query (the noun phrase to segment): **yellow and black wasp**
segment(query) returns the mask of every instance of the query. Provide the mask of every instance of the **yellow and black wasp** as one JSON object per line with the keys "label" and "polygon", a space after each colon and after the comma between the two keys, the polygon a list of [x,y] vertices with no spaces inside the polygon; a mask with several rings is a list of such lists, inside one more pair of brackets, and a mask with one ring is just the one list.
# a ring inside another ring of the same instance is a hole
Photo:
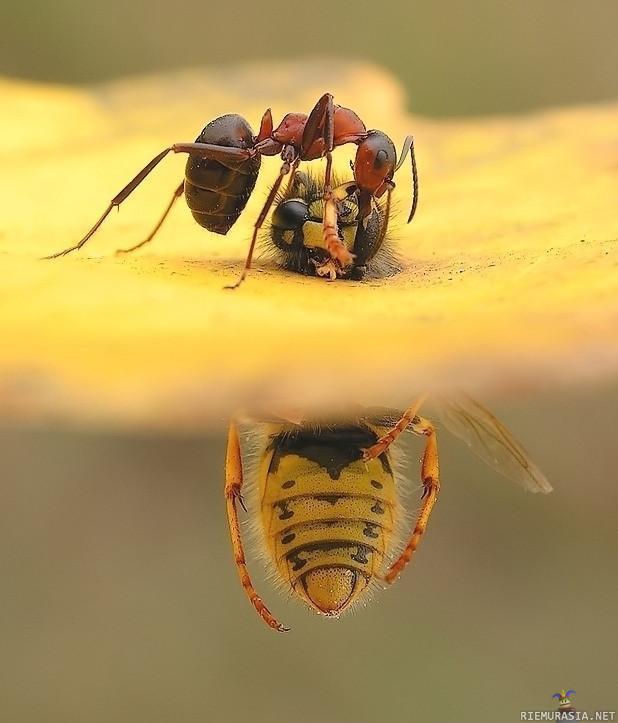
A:
{"label": "yellow and black wasp", "polygon": [[354,181],[343,183],[335,177],[333,195],[336,200],[338,233],[341,242],[354,258],[353,264],[343,271],[334,264],[323,237],[324,184],[317,176],[299,171],[283,192],[279,194],[269,227],[262,240],[267,252],[280,267],[305,275],[325,277],[330,280],[341,278],[357,280],[365,278],[379,278],[396,274],[401,268],[388,233],[391,210],[391,192],[380,199],[371,199],[370,210],[361,218],[358,193]]}
{"label": "yellow and black wasp", "polygon": [[[251,513],[256,519],[267,557],[279,579],[289,591],[323,616],[336,617],[362,599],[376,582],[393,583],[414,554],[425,531],[440,489],[437,437],[434,423],[418,414],[426,398],[421,398],[400,414],[375,410],[334,421],[287,421],[281,418],[249,425],[247,443],[252,448],[245,475],[239,427],[234,420],[229,425],[225,493],[234,556],[242,586],[257,612],[270,627],[282,631],[286,630],[273,615],[253,587],[246,562],[236,503],[247,509],[243,499],[246,478],[251,491]],[[551,492],[550,483],[507,429],[483,406],[465,395],[440,402],[440,417],[446,428],[465,441],[491,466],[533,492]],[[420,472],[423,487],[422,504],[411,532],[405,534],[400,492],[406,482],[399,459],[398,439],[405,430],[424,438],[425,443]]]}

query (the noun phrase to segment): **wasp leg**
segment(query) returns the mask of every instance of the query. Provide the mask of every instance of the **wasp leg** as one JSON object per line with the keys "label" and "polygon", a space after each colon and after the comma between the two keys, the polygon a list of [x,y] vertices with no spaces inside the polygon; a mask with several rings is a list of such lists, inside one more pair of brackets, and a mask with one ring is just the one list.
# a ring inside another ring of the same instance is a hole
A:
{"label": "wasp leg", "polygon": [[404,411],[401,417],[397,422],[394,427],[381,437],[370,447],[363,450],[363,459],[367,461],[378,457],[387,450],[400,434],[416,421],[416,416],[418,411],[427,398],[426,394],[421,397],[412,405]]}
{"label": "wasp leg", "polygon": [[440,489],[439,474],[439,467],[436,432],[431,422],[416,415],[428,395],[424,395],[405,411],[394,427],[377,440],[375,444],[363,451],[363,459],[367,460],[375,458],[385,452],[401,433],[410,427],[414,433],[425,436],[426,442],[421,468],[421,476],[424,488],[422,497],[423,503],[410,539],[404,550],[396,561],[390,567],[384,577],[385,581],[390,584],[396,579],[407,564],[416,550],[425,531]]}
{"label": "wasp leg", "polygon": [[157,223],[149,235],[141,242],[131,247],[117,250],[115,254],[125,254],[130,253],[142,247],[151,241],[160,229],[175,203],[182,195],[184,191],[184,179],[175,191],[168,205]]}
{"label": "wasp leg", "polygon": [[436,432],[431,422],[419,417],[415,417],[411,424],[413,432],[427,437],[421,467],[421,477],[424,488],[422,497],[423,503],[410,539],[400,556],[389,568],[383,578],[387,583],[392,584],[410,561],[418,546],[422,537],[425,532],[434,506],[440,490],[438,453]]}
{"label": "wasp leg", "polygon": [[243,474],[239,435],[236,424],[233,420],[229,426],[226,460],[225,481],[225,496],[228,520],[235,562],[242,587],[256,611],[265,622],[272,628],[281,632],[288,631],[273,616],[255,590],[251,581],[247,566],[242,542],[239,522],[236,505],[237,500],[244,507],[241,493],[243,482]]}
{"label": "wasp leg", "polygon": [[235,284],[223,287],[226,289],[235,289],[239,287],[245,279],[251,267],[252,259],[257,238],[260,229],[278,193],[282,182],[285,176],[289,173],[295,162],[295,160],[284,160],[280,170],[279,175],[272,187],[255,224],[253,233],[245,263],[244,268],[238,280]]}
{"label": "wasp leg", "polygon": [[52,259],[67,255],[73,251],[81,249],[102,224],[114,207],[119,207],[124,200],[135,190],[150,173],[170,152],[191,154],[195,156],[217,160],[244,160],[255,154],[255,150],[198,143],[177,143],[163,150],[148,163],[112,200],[102,215],[82,239],[78,243],[59,252],[49,255],[44,259]]}

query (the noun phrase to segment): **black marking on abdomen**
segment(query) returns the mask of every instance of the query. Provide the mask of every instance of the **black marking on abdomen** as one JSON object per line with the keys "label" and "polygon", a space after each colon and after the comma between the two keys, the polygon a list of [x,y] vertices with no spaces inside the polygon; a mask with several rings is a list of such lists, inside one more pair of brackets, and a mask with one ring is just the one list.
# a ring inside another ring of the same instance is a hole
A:
{"label": "black marking on abdomen", "polygon": [[374,505],[372,506],[371,511],[375,513],[376,514],[380,514],[380,515],[385,513],[385,510],[380,500],[376,500]]}
{"label": "black marking on abdomen", "polygon": [[308,561],[306,559],[302,559],[299,555],[300,549],[289,553],[285,556],[287,560],[292,563],[292,570],[295,572],[301,569],[306,565]]}
{"label": "black marking on abdomen", "polygon": [[286,482],[282,483],[281,487],[284,489],[288,489],[292,487],[296,484],[296,481],[294,480],[287,480]]}
{"label": "black marking on abdomen", "polygon": [[300,545],[286,554],[286,559],[290,561],[301,553],[307,552],[309,553],[318,551],[322,552],[326,552],[337,549],[346,548],[357,548],[355,555],[361,555],[361,551],[368,553],[377,552],[377,550],[370,545],[365,545],[359,544],[357,540],[343,539],[329,540],[317,541]]}
{"label": "black marking on abdomen", "polygon": [[281,513],[278,518],[280,520],[284,520],[289,519],[294,516],[294,512],[288,509],[289,501],[285,500],[274,503],[273,507],[276,508],[278,507],[280,509]]}
{"label": "black marking on abdomen", "polygon": [[[285,456],[292,454],[316,463],[326,471],[332,480],[338,480],[346,467],[362,458],[362,449],[374,445],[378,439],[374,430],[360,426],[333,426],[316,429],[304,428],[278,435],[272,441],[270,447],[274,450],[268,473],[276,474],[281,460]],[[379,458],[385,472],[392,476],[392,470],[386,453],[382,453]]]}
{"label": "black marking on abdomen", "polygon": [[296,534],[292,532],[288,533],[286,533],[281,539],[281,543],[285,545],[289,544],[291,542],[296,538]]}
{"label": "black marking on abdomen", "polygon": [[381,482],[372,479],[371,482],[371,484],[374,488],[379,489],[383,489],[383,485]]}
{"label": "black marking on abdomen", "polygon": [[351,559],[361,564],[366,564],[370,561],[367,557],[367,553],[371,554],[372,550],[371,548],[361,545],[357,545],[357,551],[355,554],[351,555]]}
{"label": "black marking on abdomen", "polygon": [[334,506],[338,503],[338,501],[344,496],[337,494],[317,494],[312,496],[315,500],[327,502]]}
{"label": "black marking on abdomen", "polygon": [[363,534],[368,537],[373,538],[378,538],[379,534],[375,530],[381,526],[374,523],[366,522],[363,530]]}

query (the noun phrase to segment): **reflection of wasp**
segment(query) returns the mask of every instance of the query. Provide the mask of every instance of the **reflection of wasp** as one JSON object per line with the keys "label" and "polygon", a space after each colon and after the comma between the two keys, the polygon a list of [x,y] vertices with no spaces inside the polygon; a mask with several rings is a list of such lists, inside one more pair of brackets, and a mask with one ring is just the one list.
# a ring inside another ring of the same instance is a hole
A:
{"label": "reflection of wasp", "polygon": [[[369,130],[353,110],[335,104],[331,94],[326,93],[317,102],[309,114],[287,113],[276,128],[269,108],[263,115],[257,136],[242,115],[228,114],[215,119],[207,124],[194,142],[173,144],[161,151],[114,197],[98,220],[78,243],[48,257],[55,258],[82,248],[101,225],[114,207],[119,207],[170,152],[188,154],[184,179],[176,189],[163,215],[146,240],[122,252],[132,251],[149,242],[158,231],[178,198],[184,195],[194,218],[201,226],[215,233],[226,234],[239,218],[256,184],[263,156],[280,156],[282,161],[279,173],[256,220],[244,269],[233,289],[243,281],[250,267],[258,233],[263,224],[285,178],[289,175],[288,184],[292,183],[300,162],[326,158],[323,188],[324,212],[322,222],[323,244],[328,253],[328,268],[320,275],[344,276],[354,264],[354,256],[340,239],[337,218],[337,200],[332,187],[332,153],[336,147],[351,143],[358,145],[353,166],[354,184],[349,184],[348,192],[356,194],[360,219],[367,223],[378,199],[392,191],[394,174],[410,152],[413,172],[413,201],[408,221],[412,220],[417,204],[418,186],[412,136],[406,137],[399,160],[392,140],[380,130]],[[363,224],[358,225],[358,234],[363,235]]]}
{"label": "reflection of wasp", "polygon": [[334,179],[333,195],[336,200],[339,238],[354,258],[353,264],[345,269],[339,268],[330,257],[322,234],[323,214],[323,185],[318,178],[299,171],[294,179],[276,201],[266,243],[277,263],[288,270],[307,275],[327,276],[331,281],[340,278],[362,279],[366,274],[374,278],[391,275],[399,269],[389,244],[385,243],[391,208],[391,193],[387,193],[385,201],[375,201],[366,217],[361,218],[359,193],[355,182],[339,183]]}
{"label": "reflection of wasp", "polygon": [[563,689],[560,693],[556,693],[551,697],[559,699],[559,706],[558,710],[561,712],[572,712],[576,711],[571,702],[570,698],[576,691],[571,689],[566,691]]}
{"label": "reflection of wasp", "polygon": [[[289,423],[282,420],[266,422],[263,438],[253,429],[255,469],[246,477],[253,478],[266,552],[285,586],[317,612],[334,618],[364,596],[373,581],[393,582],[413,556],[424,533],[440,489],[436,430],[430,421],[418,415],[424,397],[400,415],[372,412],[334,423]],[[440,415],[448,429],[468,443],[487,463],[533,492],[551,492],[551,485],[504,426],[481,405],[465,396],[442,404]],[[255,608],[267,624],[280,631],[285,630],[256,593],[247,568],[236,505],[238,500],[246,511],[242,495],[244,478],[240,439],[235,421],[229,426],[225,494],[234,555],[242,586]],[[395,560],[386,567],[386,561],[398,547],[402,517],[398,494],[403,480],[398,470],[396,440],[406,429],[426,439],[421,466],[422,502],[411,536]]]}

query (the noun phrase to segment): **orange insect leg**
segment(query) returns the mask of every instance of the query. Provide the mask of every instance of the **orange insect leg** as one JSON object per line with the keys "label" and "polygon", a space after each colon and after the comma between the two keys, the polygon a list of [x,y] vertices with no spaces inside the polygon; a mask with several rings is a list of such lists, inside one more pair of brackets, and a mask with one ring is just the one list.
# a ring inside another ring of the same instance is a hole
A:
{"label": "orange insect leg", "polygon": [[431,422],[417,416],[412,422],[413,432],[426,436],[426,442],[421,469],[421,476],[424,488],[423,495],[423,503],[410,539],[400,556],[390,567],[384,577],[385,581],[390,584],[399,576],[414,554],[426,529],[434,506],[440,490],[438,453],[436,432]]}
{"label": "orange insect leg", "polygon": [[377,440],[375,444],[368,448],[363,450],[363,459],[367,461],[378,457],[390,447],[390,446],[398,437],[414,420],[418,411],[428,396],[423,394],[416,402],[403,412],[402,416],[391,430]]}
{"label": "orange insect leg", "polygon": [[229,426],[225,476],[225,496],[228,520],[235,562],[242,587],[256,611],[265,622],[272,628],[281,632],[289,630],[281,625],[271,613],[255,590],[251,581],[245,558],[236,504],[238,500],[244,508],[241,491],[243,483],[243,473],[240,443],[237,425],[232,421]]}

